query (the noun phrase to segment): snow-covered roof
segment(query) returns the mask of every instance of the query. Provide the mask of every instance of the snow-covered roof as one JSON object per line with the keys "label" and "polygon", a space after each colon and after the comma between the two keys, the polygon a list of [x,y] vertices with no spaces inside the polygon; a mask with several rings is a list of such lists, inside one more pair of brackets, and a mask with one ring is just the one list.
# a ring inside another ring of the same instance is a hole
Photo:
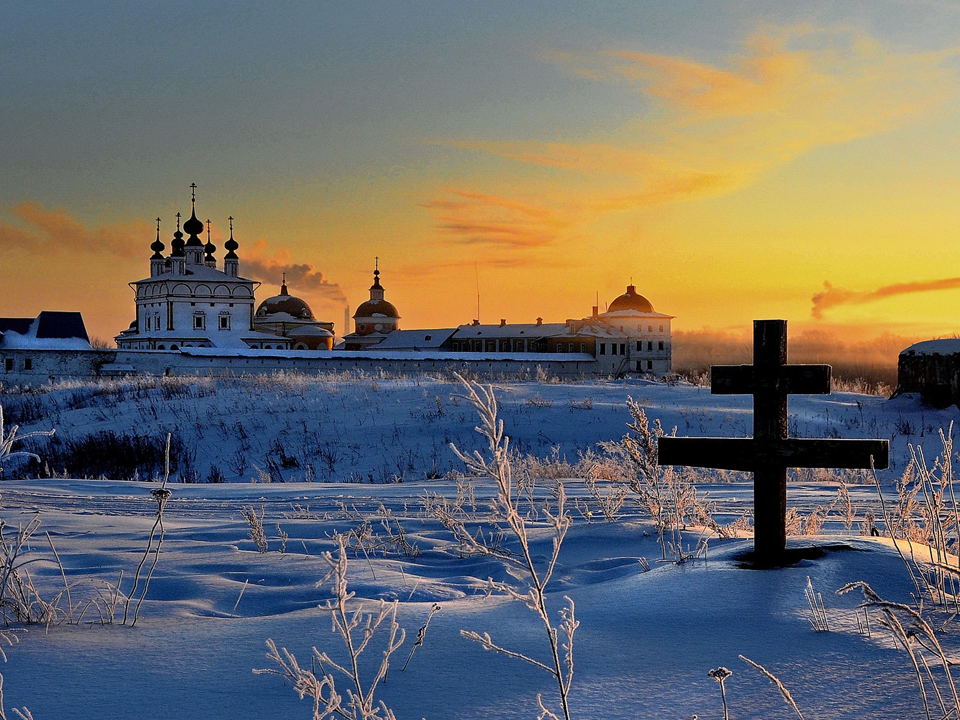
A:
{"label": "snow-covered roof", "polygon": [[551,337],[569,334],[569,327],[564,323],[529,323],[525,324],[507,324],[501,325],[485,324],[475,325],[471,324],[461,325],[456,329],[455,339],[492,339],[524,337],[537,338]]}
{"label": "snow-covered roof", "polygon": [[397,330],[388,334],[386,338],[375,346],[379,349],[386,350],[426,350],[439,348],[451,338],[457,330],[456,328],[442,328],[440,329],[405,330]]}
{"label": "snow-covered roof", "polygon": [[182,275],[165,272],[159,275],[138,280],[133,284],[157,283],[173,281],[214,281],[222,283],[244,284],[255,283],[259,285],[259,282],[245,278],[231,276],[221,270],[200,265],[192,265],[186,267],[185,273]]}
{"label": "snow-covered roof", "polygon": [[317,325],[302,325],[288,331],[288,337],[305,337],[309,336],[320,337],[333,337],[333,333]]}
{"label": "snow-covered roof", "polygon": [[642,312],[632,309],[617,310],[600,313],[599,317],[605,319],[623,318],[636,319],[649,319],[653,320],[668,319],[673,319],[676,317],[667,314],[656,312]]}
{"label": "snow-covered roof", "polygon": [[952,355],[960,353],[960,338],[943,338],[924,341],[912,345],[901,352],[902,354]]}
{"label": "snow-covered roof", "polygon": [[219,331],[211,332],[207,330],[187,331],[183,332],[179,331],[154,330],[140,333],[118,336],[130,341],[154,341],[159,343],[178,344],[187,342],[194,343],[209,343],[215,348],[248,348],[247,342],[289,342],[289,339],[270,333],[255,331]]}
{"label": "snow-covered roof", "polygon": [[90,349],[90,344],[81,313],[77,312],[66,312],[44,311],[36,318],[0,318],[0,347],[14,349],[60,349],[65,350]]}
{"label": "snow-covered roof", "polygon": [[420,360],[444,362],[471,361],[520,361],[528,363],[566,361],[589,362],[593,363],[597,360],[588,353],[538,353],[480,352],[453,352],[441,350],[425,351],[412,355],[410,351],[398,350],[389,351],[376,349],[350,351],[344,350],[315,351],[277,350],[262,350],[246,348],[218,348],[180,347],[179,352],[186,355],[205,357],[225,356],[258,358],[271,357],[302,357],[304,352],[309,352],[311,358],[382,360]]}

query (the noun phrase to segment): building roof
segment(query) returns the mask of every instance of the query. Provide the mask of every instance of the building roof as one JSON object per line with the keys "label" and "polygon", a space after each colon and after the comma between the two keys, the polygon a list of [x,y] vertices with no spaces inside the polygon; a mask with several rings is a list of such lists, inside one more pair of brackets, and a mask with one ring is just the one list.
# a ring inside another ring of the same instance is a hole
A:
{"label": "building roof", "polygon": [[259,282],[245,278],[231,276],[221,270],[200,265],[187,266],[183,275],[175,274],[168,272],[155,276],[136,281],[132,284],[137,285],[148,283],[158,283],[176,281],[214,281],[224,283],[246,284],[253,283],[259,285]]}
{"label": "building roof", "polygon": [[440,329],[398,330],[386,335],[383,341],[376,344],[377,350],[430,350],[440,348],[457,332],[457,328],[444,328]]}
{"label": "building roof", "polygon": [[81,313],[73,312],[42,311],[36,319],[22,318],[0,318],[0,342],[6,348],[89,349],[90,344]]}
{"label": "building roof", "polygon": [[960,353],[960,338],[943,338],[918,342],[903,350],[900,354],[943,355],[952,355]]}
{"label": "building roof", "polygon": [[469,324],[459,326],[454,337],[459,340],[472,339],[529,338],[536,339],[570,334],[568,325],[564,323],[527,323],[525,324],[507,324],[487,325],[481,324],[477,325]]}
{"label": "building roof", "polygon": [[32,323],[34,322],[35,318],[0,318],[0,334],[10,331],[25,335],[29,330]]}

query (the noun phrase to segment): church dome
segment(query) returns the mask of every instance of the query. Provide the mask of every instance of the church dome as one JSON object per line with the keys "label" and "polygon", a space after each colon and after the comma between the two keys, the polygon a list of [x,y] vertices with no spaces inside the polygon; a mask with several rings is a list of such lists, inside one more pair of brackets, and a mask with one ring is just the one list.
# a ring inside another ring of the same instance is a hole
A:
{"label": "church dome", "polygon": [[255,313],[258,318],[267,318],[273,315],[284,313],[296,319],[311,320],[315,319],[311,309],[305,301],[297,297],[288,294],[285,282],[281,288],[280,294],[263,300]]}
{"label": "church dome", "polygon": [[653,313],[654,309],[651,303],[644,297],[636,293],[636,289],[634,285],[628,285],[626,293],[616,298],[608,307],[607,312],[611,312],[631,310],[643,313]]}
{"label": "church dome", "polygon": [[399,314],[395,306],[391,303],[385,300],[370,300],[361,304],[357,309],[354,318],[360,318],[380,316],[390,318],[399,319]]}

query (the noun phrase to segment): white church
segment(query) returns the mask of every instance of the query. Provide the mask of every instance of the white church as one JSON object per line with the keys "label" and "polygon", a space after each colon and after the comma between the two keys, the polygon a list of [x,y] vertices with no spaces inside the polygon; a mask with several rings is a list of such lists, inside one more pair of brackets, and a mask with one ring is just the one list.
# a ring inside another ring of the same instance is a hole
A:
{"label": "white church", "polygon": [[[160,239],[160,221],[157,219],[157,238],[151,246],[150,277],[131,283],[135,290],[136,320],[116,337],[117,347],[123,350],[173,350],[192,347],[228,349],[300,349],[296,338],[279,335],[271,326],[266,333],[256,326],[269,321],[269,312],[265,311],[256,316],[254,310],[254,291],[261,283],[240,276],[239,245],[233,236],[233,217],[230,218],[230,237],[224,246],[227,251],[220,268],[215,255],[217,248],[211,241],[208,220],[206,242],[200,240],[205,226],[196,216],[196,185],[192,184],[192,213],[181,229],[179,212],[169,255],[164,256],[165,245]],[[301,325],[305,322],[316,324],[309,312],[310,318],[301,318]]]}

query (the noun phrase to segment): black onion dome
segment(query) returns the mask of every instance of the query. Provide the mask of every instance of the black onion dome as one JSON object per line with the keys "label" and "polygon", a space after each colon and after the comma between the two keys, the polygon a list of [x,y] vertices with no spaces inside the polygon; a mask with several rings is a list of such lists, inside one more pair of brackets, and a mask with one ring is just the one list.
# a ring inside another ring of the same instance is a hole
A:
{"label": "black onion dome", "polygon": [[634,285],[629,285],[625,294],[618,297],[611,303],[607,310],[609,312],[632,310],[644,313],[653,313],[654,309],[650,301],[641,295],[636,293],[636,289]]}
{"label": "black onion dome", "polygon": [[154,251],[154,255],[150,259],[163,259],[162,251],[165,249],[165,246],[160,239],[159,228],[159,221],[158,219],[157,235],[156,240],[151,244],[150,249]]}
{"label": "black onion dome", "polygon": [[233,219],[231,216],[230,221],[230,236],[224,247],[228,252],[225,258],[228,259],[239,259],[235,251],[238,249],[239,245],[235,240],[233,236]]}
{"label": "black onion dome", "polygon": [[171,244],[172,256],[179,257],[183,256],[185,243],[183,239],[183,234],[180,230],[178,220],[178,227],[173,236],[174,238]]}
{"label": "black onion dome", "polygon": [[189,235],[186,246],[191,247],[204,246],[199,237],[204,228],[203,223],[196,217],[195,208],[190,218],[184,223],[183,228]]}

